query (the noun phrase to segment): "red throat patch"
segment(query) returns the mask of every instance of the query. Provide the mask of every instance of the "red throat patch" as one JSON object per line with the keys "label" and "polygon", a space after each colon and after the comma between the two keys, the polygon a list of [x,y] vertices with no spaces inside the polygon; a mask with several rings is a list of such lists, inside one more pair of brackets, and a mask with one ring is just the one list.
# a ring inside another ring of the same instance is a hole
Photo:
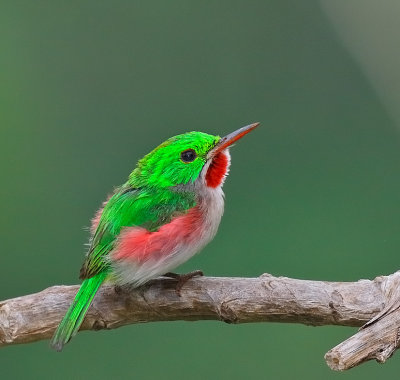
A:
{"label": "red throat patch", "polygon": [[206,179],[206,183],[208,187],[215,188],[219,186],[222,182],[227,171],[229,160],[226,154],[220,151],[213,159],[207,171],[205,179]]}

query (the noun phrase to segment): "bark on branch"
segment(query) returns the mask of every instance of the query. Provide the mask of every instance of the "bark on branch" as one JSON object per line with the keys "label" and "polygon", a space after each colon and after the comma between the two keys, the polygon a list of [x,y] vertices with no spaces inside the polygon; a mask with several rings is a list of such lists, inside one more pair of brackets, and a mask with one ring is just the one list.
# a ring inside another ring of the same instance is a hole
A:
{"label": "bark on branch", "polygon": [[[400,345],[400,271],[388,276],[377,277],[373,280],[361,280],[353,283],[299,280],[265,274],[257,278],[194,278],[183,286],[180,297],[175,291],[175,280],[163,278],[152,281],[141,288],[117,290],[113,285],[104,285],[98,292],[80,330],[113,329],[125,325],[144,322],[182,320],[190,321],[201,320],[219,320],[229,323],[276,322],[299,323],[316,326],[325,325],[362,326],[368,322],[367,326],[345,341],[328,352],[325,356],[328,365],[335,370],[346,370],[372,358],[384,363]],[[0,302],[0,347],[13,344],[32,342],[50,338],[78,290],[78,286],[54,286],[37,293]]]}

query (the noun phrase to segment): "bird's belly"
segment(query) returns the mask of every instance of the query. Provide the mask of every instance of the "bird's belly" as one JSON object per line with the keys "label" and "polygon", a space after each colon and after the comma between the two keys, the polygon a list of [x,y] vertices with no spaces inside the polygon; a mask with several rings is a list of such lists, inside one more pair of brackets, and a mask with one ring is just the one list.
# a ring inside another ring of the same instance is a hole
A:
{"label": "bird's belly", "polygon": [[223,213],[223,205],[222,190],[219,195],[216,188],[212,190],[222,198],[219,200],[212,198],[206,203],[200,203],[185,214],[175,218],[169,223],[161,227],[158,231],[152,232],[140,227],[127,227],[121,233],[115,248],[110,254],[109,258],[118,283],[129,283],[135,286],[141,285],[151,279],[167,273],[186,261],[198,252],[213,239],[216,233]]}

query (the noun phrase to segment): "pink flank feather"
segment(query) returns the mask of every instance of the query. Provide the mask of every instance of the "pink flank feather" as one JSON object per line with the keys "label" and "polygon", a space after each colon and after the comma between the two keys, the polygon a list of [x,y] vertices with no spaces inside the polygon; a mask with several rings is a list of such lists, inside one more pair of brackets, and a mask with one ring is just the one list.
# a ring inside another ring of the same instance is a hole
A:
{"label": "pink flank feather", "polygon": [[187,246],[194,242],[200,237],[202,232],[203,220],[201,212],[198,206],[196,206],[183,215],[176,217],[169,223],[162,226],[156,231],[152,232],[140,227],[127,227],[122,230],[118,238],[116,245],[111,254],[111,259],[114,260],[132,261],[139,264],[151,259],[156,261],[174,252],[181,246]]}

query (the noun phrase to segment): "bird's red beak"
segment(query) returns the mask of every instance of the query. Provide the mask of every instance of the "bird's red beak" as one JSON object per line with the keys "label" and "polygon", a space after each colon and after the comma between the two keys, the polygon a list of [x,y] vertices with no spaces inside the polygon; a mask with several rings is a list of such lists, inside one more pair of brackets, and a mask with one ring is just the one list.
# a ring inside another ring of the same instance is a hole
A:
{"label": "bird's red beak", "polygon": [[208,154],[208,158],[214,157],[228,147],[259,126],[260,122],[256,122],[256,123],[251,124],[241,128],[235,131],[220,139],[218,143],[210,150]]}

